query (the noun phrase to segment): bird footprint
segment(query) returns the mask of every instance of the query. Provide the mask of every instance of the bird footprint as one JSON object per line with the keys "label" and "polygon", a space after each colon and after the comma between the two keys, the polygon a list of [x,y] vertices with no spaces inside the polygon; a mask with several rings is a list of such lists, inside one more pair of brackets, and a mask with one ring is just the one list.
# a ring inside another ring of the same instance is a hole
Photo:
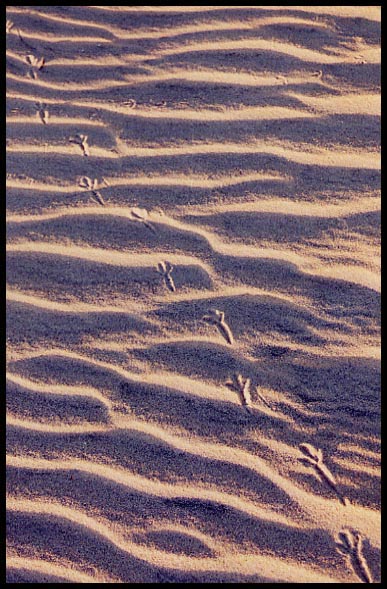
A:
{"label": "bird footprint", "polygon": [[175,292],[176,288],[172,277],[171,274],[173,270],[173,266],[168,262],[167,261],[165,262],[160,262],[158,265],[158,271],[164,278],[166,284],[168,288],[171,292]]}
{"label": "bird footprint", "polygon": [[31,54],[28,54],[25,59],[27,63],[31,66],[29,73],[32,78],[37,79],[37,72],[41,70],[44,67],[45,63],[45,58],[43,57],[39,59],[35,56]]}
{"label": "bird footprint", "polygon": [[98,189],[99,187],[99,183],[97,179],[92,180],[88,177],[85,176],[80,179],[79,185],[81,188],[85,188],[87,191],[91,191],[92,195],[92,196],[100,205],[105,206],[105,202],[100,193]]}
{"label": "bird footprint", "polygon": [[251,396],[250,387],[251,382],[249,378],[244,379],[241,374],[235,373],[231,380],[226,383],[229,388],[238,393],[242,404],[248,412],[252,412],[252,400]]}
{"label": "bird footprint", "polygon": [[70,137],[69,140],[70,142],[80,146],[84,156],[89,156],[90,152],[88,142],[88,136],[83,134],[78,134],[74,137]]}
{"label": "bird footprint", "polygon": [[339,491],[336,479],[324,463],[322,450],[316,448],[310,444],[303,443],[298,446],[305,456],[306,457],[299,459],[303,462],[314,467],[316,471],[320,476],[335,492],[344,505],[348,505],[348,499]]}
{"label": "bird footprint", "polygon": [[41,120],[42,124],[47,124],[48,122],[49,115],[46,104],[41,102],[37,102],[36,105],[37,111]]}
{"label": "bird footprint", "polygon": [[225,313],[221,311],[217,310],[211,310],[201,318],[208,323],[215,325],[218,329],[227,342],[231,345],[233,344],[234,340],[232,332],[229,326],[225,320]]}
{"label": "bird footprint", "polygon": [[368,583],[373,583],[373,579],[366,560],[363,554],[363,544],[360,532],[357,532],[349,530],[343,530],[338,534],[339,542],[336,543],[337,550],[348,557],[349,557],[352,567],[355,572],[362,581]]}

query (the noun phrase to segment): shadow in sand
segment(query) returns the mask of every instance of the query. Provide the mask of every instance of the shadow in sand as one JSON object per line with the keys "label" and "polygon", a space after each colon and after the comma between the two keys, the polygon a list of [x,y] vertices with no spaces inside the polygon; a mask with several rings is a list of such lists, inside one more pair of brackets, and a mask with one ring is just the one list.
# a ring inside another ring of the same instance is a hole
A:
{"label": "shadow in sand", "polygon": [[233,238],[244,239],[262,240],[266,243],[273,241],[277,243],[302,243],[306,244],[311,240],[325,239],[328,233],[333,237],[334,231],[339,231],[343,238],[350,234],[351,241],[366,236],[372,236],[376,238],[380,235],[380,211],[375,211],[337,217],[308,216],[279,213],[269,213],[261,212],[257,213],[237,211],[239,212],[214,213],[210,215],[191,216],[187,215],[183,218],[187,222],[200,227],[206,226],[212,231],[214,230],[222,234],[223,239]]}
{"label": "shadow in sand", "polygon": [[119,313],[100,311],[81,313],[74,311],[65,312],[48,309],[43,309],[30,304],[13,301],[8,301],[6,310],[7,320],[6,328],[8,342],[15,344],[25,342],[32,344],[44,341],[56,341],[59,345],[64,346],[78,343],[86,338],[90,338],[117,334],[139,333],[148,334],[157,332],[157,328],[145,320],[125,312]]}
{"label": "shadow in sand", "polygon": [[110,421],[108,410],[105,404],[98,400],[80,394],[75,396],[71,393],[58,395],[49,392],[45,393],[28,388],[15,383],[10,380],[6,384],[6,401],[7,411],[10,414],[21,418],[26,417],[33,420],[50,422],[53,421],[72,424],[77,423],[106,423]]}
{"label": "shadow in sand", "polygon": [[[7,281],[9,285],[21,289],[25,292],[40,293],[44,289],[49,290],[51,298],[61,302],[73,302],[74,300],[95,303],[96,297],[102,301],[108,300],[112,303],[115,299],[120,304],[128,298],[143,299],[148,299],[156,294],[161,294],[165,292],[164,283],[157,269],[156,264],[151,266],[145,264],[138,267],[126,267],[78,259],[70,257],[40,253],[8,252],[7,257]],[[191,289],[206,290],[212,288],[212,279],[201,265],[199,259],[197,264],[174,264],[173,275],[176,289]],[[164,252],[160,251],[159,256],[160,262],[168,257],[168,248],[163,248]],[[170,246],[171,253],[177,251]],[[122,313],[126,312],[123,306]]]}

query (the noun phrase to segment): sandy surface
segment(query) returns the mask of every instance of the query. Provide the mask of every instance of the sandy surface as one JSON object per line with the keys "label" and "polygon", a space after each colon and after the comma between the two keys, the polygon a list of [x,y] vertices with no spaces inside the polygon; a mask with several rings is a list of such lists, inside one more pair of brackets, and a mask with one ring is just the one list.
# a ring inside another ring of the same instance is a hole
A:
{"label": "sandy surface", "polygon": [[380,320],[380,7],[241,7],[107,7],[7,6],[7,50],[7,388],[8,582],[79,583],[185,582],[326,583],[380,582],[380,471],[379,466]]}

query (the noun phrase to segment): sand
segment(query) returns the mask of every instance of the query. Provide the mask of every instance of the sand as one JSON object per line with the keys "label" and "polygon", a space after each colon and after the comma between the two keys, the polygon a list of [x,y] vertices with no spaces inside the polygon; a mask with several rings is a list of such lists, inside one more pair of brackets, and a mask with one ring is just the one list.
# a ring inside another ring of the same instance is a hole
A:
{"label": "sand", "polygon": [[7,582],[60,583],[341,583],[380,582],[380,7],[226,6],[151,7],[7,6],[7,54]]}

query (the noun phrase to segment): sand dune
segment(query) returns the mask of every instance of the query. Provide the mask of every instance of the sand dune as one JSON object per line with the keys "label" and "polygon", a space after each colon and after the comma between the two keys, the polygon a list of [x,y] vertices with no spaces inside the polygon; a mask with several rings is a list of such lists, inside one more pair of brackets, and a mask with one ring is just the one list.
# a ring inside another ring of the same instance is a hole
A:
{"label": "sand dune", "polygon": [[68,583],[337,583],[380,582],[380,7],[230,6],[147,7],[7,6],[7,390],[7,583]]}

